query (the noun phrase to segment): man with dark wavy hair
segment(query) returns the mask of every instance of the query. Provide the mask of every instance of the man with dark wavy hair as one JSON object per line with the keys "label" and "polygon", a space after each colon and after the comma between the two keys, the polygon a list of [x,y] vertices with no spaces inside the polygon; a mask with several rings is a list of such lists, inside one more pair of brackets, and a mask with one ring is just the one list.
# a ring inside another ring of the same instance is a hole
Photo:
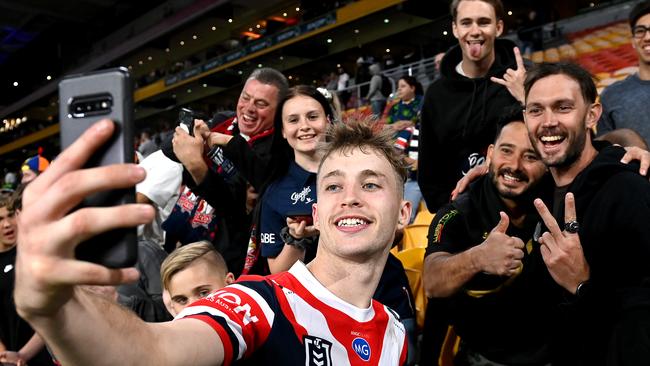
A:
{"label": "man with dark wavy hair", "polygon": [[564,346],[559,363],[570,365],[647,365],[650,355],[650,231],[647,219],[650,215],[650,184],[647,179],[637,173],[637,166],[621,164],[624,149],[594,140],[592,130],[601,115],[602,107],[596,100],[597,91],[590,73],[575,64],[540,64],[529,71],[525,84],[525,117],[530,140],[544,163],[548,166],[555,183],[554,201],[549,210],[539,198],[534,203],[547,229],[539,236],[540,250],[549,272],[555,281],[565,290],[566,302],[559,310],[561,328],[557,331],[558,345]]}

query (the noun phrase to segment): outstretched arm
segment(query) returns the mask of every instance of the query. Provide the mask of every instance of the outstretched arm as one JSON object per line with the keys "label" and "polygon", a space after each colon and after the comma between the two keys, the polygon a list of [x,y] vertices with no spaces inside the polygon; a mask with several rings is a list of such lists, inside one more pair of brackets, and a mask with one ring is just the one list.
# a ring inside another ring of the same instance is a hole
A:
{"label": "outstretched arm", "polygon": [[17,221],[20,233],[16,263],[15,301],[19,315],[28,321],[51,348],[59,360],[66,365],[162,364],[177,365],[193,364],[204,365],[222,363],[223,347],[217,334],[201,321],[191,319],[159,324],[147,324],[116,304],[80,288],[82,284],[99,285],[116,285],[136,280],[138,275],[134,268],[112,269],[74,259],[74,249],[77,244],[107,230],[146,223],[152,220],[155,211],[150,205],[135,204],[102,208],[90,207],[69,213],[86,195],[104,190],[131,187],[144,178],[144,170],[132,164],[116,165],[87,169],[81,169],[92,153],[113,135],[114,126],[112,122],[105,120],[94,125],[56,159],[49,168],[26,188],[23,198],[23,210]]}

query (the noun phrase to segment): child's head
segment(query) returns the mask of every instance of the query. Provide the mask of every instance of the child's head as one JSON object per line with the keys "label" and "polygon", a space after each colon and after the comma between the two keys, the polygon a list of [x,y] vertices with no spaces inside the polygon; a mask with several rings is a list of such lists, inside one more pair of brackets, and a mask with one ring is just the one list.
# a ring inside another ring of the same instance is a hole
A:
{"label": "child's head", "polygon": [[173,251],[164,261],[161,266],[161,277],[164,290],[168,292],[171,302],[167,309],[174,317],[188,305],[214,291],[224,287],[234,281],[234,276],[228,270],[224,259],[214,248],[210,242],[202,241],[183,246]]}
{"label": "child's head", "polygon": [[13,197],[7,194],[2,194],[0,197],[0,252],[6,251],[14,247],[17,241],[17,224],[15,216],[15,209],[13,205]]}

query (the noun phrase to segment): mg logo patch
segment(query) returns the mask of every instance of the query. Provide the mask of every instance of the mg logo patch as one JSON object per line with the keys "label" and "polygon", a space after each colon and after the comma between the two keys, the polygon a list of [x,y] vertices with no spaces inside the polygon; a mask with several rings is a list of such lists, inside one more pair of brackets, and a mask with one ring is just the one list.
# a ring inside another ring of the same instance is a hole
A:
{"label": "mg logo patch", "polygon": [[364,361],[369,361],[369,360],[371,356],[371,351],[370,347],[368,343],[365,339],[361,338],[355,338],[352,343],[352,347],[356,354]]}
{"label": "mg logo patch", "polygon": [[321,338],[306,335],[304,336],[305,354],[306,366],[332,366],[331,351],[332,343],[325,340]]}

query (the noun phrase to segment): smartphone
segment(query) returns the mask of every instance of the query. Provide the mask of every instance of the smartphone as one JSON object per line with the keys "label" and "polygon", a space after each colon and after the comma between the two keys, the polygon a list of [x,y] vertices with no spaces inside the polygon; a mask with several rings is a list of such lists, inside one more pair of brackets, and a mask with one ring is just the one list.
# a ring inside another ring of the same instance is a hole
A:
{"label": "smartphone", "polygon": [[207,117],[203,113],[192,110],[188,108],[180,108],[178,118],[178,123],[184,125],[187,129],[187,131],[190,136],[194,136],[194,120],[199,119],[204,120],[207,124],[208,120]]}
{"label": "smartphone", "polygon": [[313,218],[311,212],[304,212],[292,211],[294,212],[289,212],[287,213],[287,217],[289,217],[296,221],[300,222],[301,221],[305,221],[307,226],[312,225],[313,225]]}
{"label": "smartphone", "polygon": [[[86,164],[84,168],[134,162],[133,87],[127,68],[115,68],[65,77],[59,84],[59,106],[61,148],[64,149],[70,145],[87,129],[100,119],[109,118],[116,124],[113,137],[97,151]],[[98,263],[111,268],[132,267],[137,261],[137,244],[136,227],[113,230],[92,238],[78,245],[75,254],[78,259]],[[106,207],[135,202],[135,187],[131,188],[102,192],[88,196],[76,209],[87,207]]]}

